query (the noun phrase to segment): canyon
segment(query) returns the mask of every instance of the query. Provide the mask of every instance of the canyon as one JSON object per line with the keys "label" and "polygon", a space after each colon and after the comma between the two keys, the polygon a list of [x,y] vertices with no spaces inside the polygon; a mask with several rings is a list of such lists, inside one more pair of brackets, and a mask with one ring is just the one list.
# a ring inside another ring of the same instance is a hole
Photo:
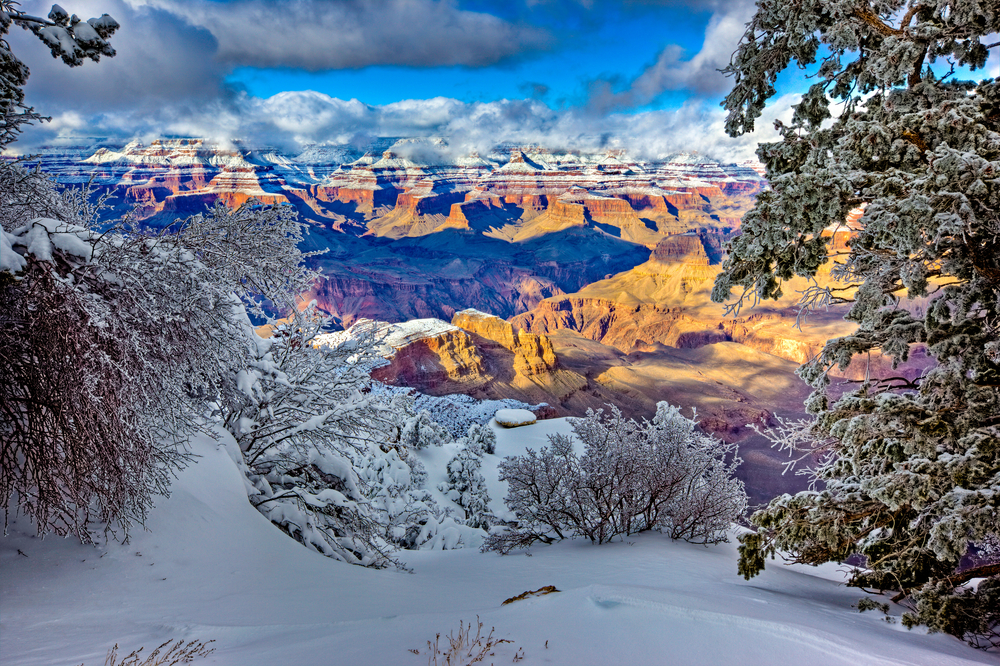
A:
{"label": "canyon", "polygon": [[[732,311],[708,298],[725,256],[725,243],[739,232],[741,218],[767,184],[760,164],[723,164],[690,154],[640,161],[617,149],[594,154],[503,144],[483,153],[454,151],[445,140],[380,138],[354,145],[310,147],[295,154],[236,145],[220,147],[199,139],[165,139],[144,143],[47,148],[36,159],[64,184],[84,183],[109,196],[109,216],[130,212],[152,227],[163,227],[220,201],[233,207],[251,201],[294,206],[309,231],[301,249],[324,251],[309,261],[323,273],[303,299],[312,300],[342,328],[365,322],[411,322],[413,331],[386,353],[386,365],[372,372],[377,380],[434,395],[461,393],[482,399],[512,398],[530,404],[547,403],[540,416],[579,415],[611,404],[633,419],[650,416],[663,399],[696,414],[702,429],[741,445],[744,478],[755,501],[797,489],[798,479],[780,474],[783,461],[748,424],[774,425],[776,417],[799,418],[808,389],[795,375],[796,367],[816,355],[828,339],[852,333],[844,306],[811,312],[802,321],[796,303],[807,282],[789,282],[784,299]],[[830,246],[843,248],[861,213],[846,221],[831,220]],[[883,359],[842,370],[839,377],[847,382],[886,369]],[[925,359],[919,349],[902,373],[919,374]],[[832,281],[828,269],[817,277],[820,285]],[[427,329],[411,321],[435,322]]]}
{"label": "canyon", "polygon": [[738,229],[740,218],[766,184],[758,164],[721,164],[686,154],[655,161],[634,160],[618,149],[594,155],[529,146],[496,146],[487,155],[454,153],[443,139],[379,139],[358,145],[311,147],[289,156],[277,150],[215,145],[200,139],[166,139],[117,145],[55,146],[43,149],[37,158],[44,169],[66,184],[90,183],[96,191],[110,195],[108,215],[132,214],[155,228],[201,212],[218,200],[232,207],[250,200],[294,206],[310,231],[302,249],[326,251],[311,261],[324,272],[310,297],[346,326],[360,317],[394,321],[423,317],[447,318],[468,306],[506,318],[529,311],[547,297],[573,293],[593,282],[643,264],[661,238],[697,229],[724,237]]}

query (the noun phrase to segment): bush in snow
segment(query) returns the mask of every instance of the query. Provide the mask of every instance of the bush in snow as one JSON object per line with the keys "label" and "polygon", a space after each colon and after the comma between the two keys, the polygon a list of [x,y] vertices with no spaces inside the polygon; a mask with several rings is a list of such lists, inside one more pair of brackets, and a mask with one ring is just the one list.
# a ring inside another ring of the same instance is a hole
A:
{"label": "bush in snow", "polygon": [[[253,202],[232,211],[218,206],[206,215],[189,218],[170,231],[152,235],[123,221],[109,227],[98,220],[102,202],[93,203],[88,190],[62,190],[43,174],[0,159],[0,354],[0,505],[7,512],[12,501],[35,521],[39,532],[74,533],[89,540],[94,518],[126,535],[130,522],[142,521],[155,493],[165,492],[172,468],[184,463],[183,445],[192,431],[202,428],[207,409],[238,404],[242,399],[235,377],[246,367],[254,341],[245,306],[259,313],[261,298],[275,302],[306,287],[313,276],[301,267],[301,230],[290,208],[259,207]],[[69,66],[115,54],[107,41],[119,25],[107,15],[84,22],[55,5],[46,20],[23,13],[14,3],[1,2],[0,37],[14,25],[31,31]],[[0,150],[16,138],[21,126],[41,118],[22,103],[28,70],[0,39]]]}
{"label": "bush in snow", "polygon": [[129,522],[142,520],[154,494],[166,491],[171,467],[182,463],[181,447],[211,406],[232,405],[243,399],[235,379],[247,365],[254,343],[246,306],[260,313],[260,299],[277,300],[304,287],[313,277],[301,267],[301,230],[290,208],[259,207],[250,203],[232,211],[221,206],[155,234],[123,222],[109,226],[99,221],[100,203],[92,205],[88,191],[63,190],[39,172],[0,161],[0,310],[5,318],[0,345],[0,501],[6,510],[13,495],[42,532],[73,533],[88,540],[93,518],[126,534]]}
{"label": "bush in snow", "polygon": [[144,659],[140,662],[143,647],[133,651],[119,661],[118,643],[109,651],[106,657],[105,666],[178,666],[182,664],[189,664],[202,658],[210,656],[216,649],[208,647],[214,640],[206,641],[194,640],[186,642],[182,639],[175,640],[171,639],[163,643],[156,648]]}
{"label": "bush in snow", "polygon": [[402,429],[400,442],[404,446],[411,449],[418,450],[432,446],[440,446],[453,441],[447,429],[432,420],[429,412],[423,410],[407,419]]}
{"label": "bush in snow", "polygon": [[[11,164],[1,165],[3,266],[0,307],[7,321],[0,331],[0,440],[0,500],[6,510],[13,495],[42,532],[73,533],[88,540],[93,518],[126,534],[129,522],[142,520],[154,494],[165,492],[171,467],[182,463],[181,445],[199,427],[209,405],[231,404],[242,400],[235,376],[247,363],[253,336],[244,305],[259,297],[299,288],[311,275],[300,267],[301,256],[296,245],[302,234],[294,218],[282,209],[218,208],[162,233],[150,234],[123,223],[95,232],[97,212],[80,192],[62,192],[44,176]],[[250,250],[264,242],[272,255],[249,265]]]}
{"label": "bush in snow", "polygon": [[245,466],[251,503],[281,529],[315,551],[352,563],[379,566],[389,563],[392,548],[387,541],[383,525],[370,503],[371,483],[359,475],[358,469],[369,463],[373,445],[398,437],[399,421],[391,406],[370,400],[362,391],[368,379],[360,358],[365,355],[354,340],[335,348],[310,344],[324,322],[311,308],[296,314],[289,324],[278,326],[270,340],[257,339],[256,358],[240,379],[246,398],[235,407],[223,410],[224,424],[237,440]]}
{"label": "bush in snow", "polygon": [[333,558],[359,565],[380,567],[398,563],[392,558],[395,549],[458,547],[468,532],[442,511],[425,487],[427,473],[410,448],[417,443],[440,439],[441,428],[425,414],[413,415],[411,397],[399,392],[386,401],[386,393],[373,391],[369,371],[376,353],[377,339],[346,339],[336,346],[314,344],[326,321],[309,308],[295,315],[292,321],[277,327],[271,340],[258,340],[258,357],[242,380],[248,397],[239,407],[225,412],[224,422],[238,442],[252,504],[280,528],[310,548]]}
{"label": "bush in snow", "polygon": [[529,449],[524,456],[506,458],[500,465],[500,479],[509,482],[509,492],[504,501],[518,519],[510,529],[494,530],[482,548],[503,553],[540,541],[546,543],[572,536],[585,536],[596,544],[610,541],[613,537],[655,529],[664,532],[672,538],[701,543],[725,542],[727,529],[746,509],[747,500],[742,482],[732,477],[737,466],[736,447],[697,432],[695,422],[682,416],[677,408],[661,402],[652,421],[635,422],[624,418],[614,406],[609,417],[589,410],[586,418],[572,420],[575,437],[586,447],[583,456],[574,452],[572,438],[562,435],[549,436],[550,445],[537,452]]}
{"label": "bush in snow", "polygon": [[[489,510],[489,496],[485,484],[485,480],[480,471],[484,452],[477,441],[470,438],[447,465],[448,482],[441,484],[440,490],[451,500],[463,508],[465,512],[465,524],[472,527],[488,530],[493,518]],[[478,428],[474,425],[470,430],[470,437],[473,430]],[[495,445],[495,435],[493,439]]]}
{"label": "bush in snow", "polygon": [[466,438],[467,446],[472,447],[478,447],[483,453],[492,455],[495,454],[497,441],[496,436],[492,429],[486,424],[473,424],[469,426]]}

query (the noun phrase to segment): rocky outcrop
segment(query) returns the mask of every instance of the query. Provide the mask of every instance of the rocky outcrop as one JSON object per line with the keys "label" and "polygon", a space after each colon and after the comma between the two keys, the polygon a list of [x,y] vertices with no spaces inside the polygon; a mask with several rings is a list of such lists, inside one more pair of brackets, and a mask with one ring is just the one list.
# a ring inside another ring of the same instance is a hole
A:
{"label": "rocky outcrop", "polygon": [[743,318],[726,320],[720,323],[720,329],[725,332],[727,338],[750,348],[801,364],[805,363],[817,355],[822,349],[827,340],[812,338],[800,331],[798,336],[792,335],[796,332],[793,326],[789,326],[788,318],[772,314],[754,314]]}
{"label": "rocky outcrop", "polygon": [[452,324],[478,337],[489,340],[514,353],[513,369],[518,375],[531,376],[548,372],[557,368],[557,359],[550,340],[545,336],[517,330],[508,322],[497,317],[476,310],[466,309],[455,314],[452,319]]}
{"label": "rocky outcrop", "polygon": [[701,237],[693,233],[668,236],[659,241],[655,247],[651,258],[662,263],[684,263],[702,266],[708,266],[711,262]]}
{"label": "rocky outcrop", "polygon": [[388,384],[409,386],[426,392],[434,387],[452,383],[463,383],[474,384],[485,380],[486,370],[483,358],[468,334],[461,329],[415,340],[397,349],[389,364],[372,371],[372,378]]}
{"label": "rocky outcrop", "polygon": [[[725,318],[722,306],[718,307],[718,318],[706,317],[682,307],[664,307],[646,304],[624,304],[609,300],[566,296],[542,301],[534,310],[512,318],[514,324],[534,333],[549,335],[563,329],[576,331],[591,339],[616,348],[625,353],[653,344],[661,344],[676,348],[693,348],[729,341],[738,343],[752,349],[800,364],[812,358],[821,350],[827,339],[827,327],[816,333],[796,330],[794,315],[756,314],[740,318]],[[837,326],[835,321],[832,326],[843,336],[853,328],[847,323]]]}

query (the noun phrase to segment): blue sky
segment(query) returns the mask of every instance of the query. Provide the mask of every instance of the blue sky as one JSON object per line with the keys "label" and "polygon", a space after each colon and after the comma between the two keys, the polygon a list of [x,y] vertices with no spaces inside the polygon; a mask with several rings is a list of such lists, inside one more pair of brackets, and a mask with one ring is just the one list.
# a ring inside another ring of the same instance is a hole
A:
{"label": "blue sky", "polygon": [[[400,65],[328,70],[317,72],[288,68],[237,67],[226,81],[245,88],[252,94],[264,98],[286,90],[315,90],[346,99],[355,98],[369,104],[385,104],[408,98],[452,97],[468,103],[531,97],[542,100],[554,108],[587,105],[590,85],[596,78],[626,83],[654,64],[658,55],[669,45],[679,45],[689,58],[699,52],[712,12],[682,7],[644,6],[630,8],[614,6],[596,10],[577,5],[560,17],[547,7],[537,5],[527,14],[535,26],[544,27],[552,36],[552,43],[489,66],[453,66],[419,67]],[[669,108],[678,106],[691,96],[686,90],[667,91],[639,108]]]}
{"label": "blue sky", "polygon": [[[481,150],[498,141],[540,142],[554,148],[624,147],[649,156],[694,149],[724,160],[752,158],[756,142],[773,136],[768,118],[787,116],[803,81],[794,71],[783,80],[773,107],[756,136],[730,139],[722,131],[723,113],[719,106],[729,83],[717,70],[726,65],[753,10],[753,0],[471,0],[64,0],[63,7],[84,17],[109,13],[123,26],[111,41],[119,55],[69,71],[28,34],[9,35],[16,53],[32,68],[27,100],[54,120],[25,134],[22,147],[79,135],[150,138],[161,136],[194,136],[295,150],[314,143],[341,143],[369,136],[446,136],[458,150]],[[51,3],[25,0],[24,9],[45,15]]]}

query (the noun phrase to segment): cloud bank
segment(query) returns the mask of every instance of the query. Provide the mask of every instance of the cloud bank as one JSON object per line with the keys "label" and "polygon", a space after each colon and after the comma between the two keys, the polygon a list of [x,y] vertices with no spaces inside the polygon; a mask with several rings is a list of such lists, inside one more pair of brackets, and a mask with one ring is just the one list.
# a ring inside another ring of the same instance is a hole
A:
{"label": "cloud bank", "polygon": [[499,143],[536,144],[553,149],[597,151],[622,147],[635,157],[652,159],[683,151],[694,151],[725,162],[753,159],[757,141],[774,139],[773,118],[788,120],[796,96],[782,97],[773,104],[756,133],[733,139],[724,134],[724,111],[696,101],[673,110],[597,115],[581,109],[554,109],[537,100],[505,100],[469,103],[442,97],[425,100],[406,100],[379,106],[331,97],[314,91],[286,92],[264,99],[243,94],[197,106],[163,106],[150,113],[122,112],[85,118],[71,111],[56,117],[53,122],[29,130],[22,141],[12,147],[24,152],[67,136],[78,135],[82,127],[95,136],[150,139],[164,136],[203,137],[224,144],[236,139],[251,147],[271,147],[292,153],[317,144],[358,144],[380,136],[446,138],[452,154],[484,153]]}
{"label": "cloud bank", "polygon": [[458,65],[483,66],[505,61],[545,47],[552,40],[545,30],[533,26],[515,24],[487,13],[461,10],[452,2],[436,0],[347,0],[335,3],[316,0],[299,0],[278,3],[258,0],[229,4],[200,0],[127,0],[131,6],[153,8],[170,13],[191,26],[208,31],[218,43],[218,61],[242,66],[299,68],[311,71],[365,67],[375,65],[440,66]]}

